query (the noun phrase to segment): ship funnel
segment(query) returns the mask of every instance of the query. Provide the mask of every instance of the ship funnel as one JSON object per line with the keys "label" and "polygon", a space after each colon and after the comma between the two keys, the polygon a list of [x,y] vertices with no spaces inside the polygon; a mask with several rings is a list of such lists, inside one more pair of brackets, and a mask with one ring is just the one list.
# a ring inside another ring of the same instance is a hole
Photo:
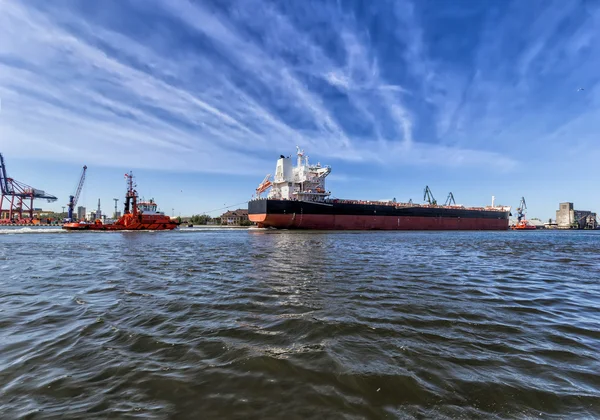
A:
{"label": "ship funnel", "polygon": [[276,166],[274,181],[275,183],[288,182],[293,182],[293,168],[291,160],[284,157],[279,159]]}

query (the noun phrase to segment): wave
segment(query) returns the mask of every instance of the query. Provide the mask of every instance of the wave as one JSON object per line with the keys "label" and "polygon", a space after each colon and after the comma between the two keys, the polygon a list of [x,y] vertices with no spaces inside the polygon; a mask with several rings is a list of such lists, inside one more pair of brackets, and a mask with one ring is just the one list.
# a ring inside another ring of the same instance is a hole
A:
{"label": "wave", "polygon": [[209,226],[196,226],[192,227],[181,227],[177,230],[182,232],[186,232],[209,231],[213,231],[234,230],[238,230],[242,231],[252,229],[247,227],[233,226],[230,227],[226,226],[217,226],[213,227]]}
{"label": "wave", "polygon": [[68,233],[60,228],[36,227],[23,227],[19,228],[11,227],[0,227],[0,234],[6,234],[10,235],[13,234],[33,234],[64,233]]}

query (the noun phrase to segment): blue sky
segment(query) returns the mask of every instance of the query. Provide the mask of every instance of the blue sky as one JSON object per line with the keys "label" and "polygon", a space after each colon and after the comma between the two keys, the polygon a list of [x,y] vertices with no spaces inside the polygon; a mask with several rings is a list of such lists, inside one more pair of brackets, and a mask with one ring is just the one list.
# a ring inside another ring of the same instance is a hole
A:
{"label": "blue sky", "polygon": [[576,208],[600,211],[598,164],[600,160],[600,3],[586,0],[536,1],[424,1],[276,0],[200,1],[175,0],[35,1],[1,0],[0,5],[0,148],[12,177],[59,196],[57,204],[37,203],[40,207],[60,209],[75,188],[82,165],[88,165],[88,179],[80,203],[91,209],[101,197],[105,211],[113,207],[112,197],[124,199],[124,172],[134,170],[141,195],[155,198],[165,212],[188,215],[247,201],[267,173],[272,173],[277,156],[293,154],[298,144],[315,160],[333,166],[328,185],[335,197],[421,201],[426,184],[441,202],[451,190],[460,204],[485,206],[495,194],[498,203],[516,207],[522,195],[526,197],[530,217],[551,218],[561,201],[574,201]]}

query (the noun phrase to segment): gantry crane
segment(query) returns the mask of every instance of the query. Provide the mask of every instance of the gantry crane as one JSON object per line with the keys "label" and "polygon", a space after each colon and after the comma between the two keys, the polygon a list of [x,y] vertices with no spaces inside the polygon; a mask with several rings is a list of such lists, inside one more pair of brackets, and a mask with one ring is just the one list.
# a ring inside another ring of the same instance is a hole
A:
{"label": "gantry crane", "polygon": [[74,209],[77,203],[84,184],[87,166],[83,166],[83,169],[80,178],[79,182],[76,188],[75,194],[69,197],[68,210],[68,215],[67,217],[69,222],[73,221],[73,215]]}
{"label": "gantry crane", "polygon": [[452,192],[450,192],[446,200],[445,205],[446,206],[452,205],[456,205],[456,203]]}
{"label": "gantry crane", "polygon": [[[34,209],[33,204],[34,199],[45,199],[49,202],[53,202],[58,199],[54,196],[46,193],[42,190],[37,189],[8,177],[4,160],[0,152],[0,223],[11,223],[16,222],[20,223],[33,221],[33,213]],[[29,220],[23,219],[23,212],[28,216]],[[18,220],[15,221],[15,215],[18,215]]]}

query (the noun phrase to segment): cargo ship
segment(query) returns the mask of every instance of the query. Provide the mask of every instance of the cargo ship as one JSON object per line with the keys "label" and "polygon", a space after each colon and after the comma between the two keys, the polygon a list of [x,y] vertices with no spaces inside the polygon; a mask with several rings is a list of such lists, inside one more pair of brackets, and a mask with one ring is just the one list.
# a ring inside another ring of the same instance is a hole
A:
{"label": "cargo ship", "polygon": [[[331,230],[509,230],[510,206],[495,206],[493,196],[491,206],[479,207],[467,207],[455,204],[439,205],[429,194],[429,201],[425,204],[404,203],[393,201],[366,201],[331,198],[331,192],[325,189],[325,180],[331,171],[331,166],[312,165],[304,152],[297,148],[297,164],[294,168],[291,157],[281,155],[277,162],[274,177],[269,174],[257,188],[255,196],[248,203],[248,214],[251,221],[263,228]],[[266,197],[261,196],[269,190]],[[430,191],[426,187],[426,194]]]}
{"label": "cargo ship", "polygon": [[127,180],[127,192],[125,198],[124,210],[123,215],[113,223],[104,223],[98,219],[92,222],[81,221],[69,223],[66,223],[61,227],[66,230],[75,231],[87,230],[102,231],[135,230],[174,230],[178,225],[178,223],[157,210],[157,204],[152,200],[138,202],[138,195],[133,182],[133,175],[131,172],[124,175]]}

